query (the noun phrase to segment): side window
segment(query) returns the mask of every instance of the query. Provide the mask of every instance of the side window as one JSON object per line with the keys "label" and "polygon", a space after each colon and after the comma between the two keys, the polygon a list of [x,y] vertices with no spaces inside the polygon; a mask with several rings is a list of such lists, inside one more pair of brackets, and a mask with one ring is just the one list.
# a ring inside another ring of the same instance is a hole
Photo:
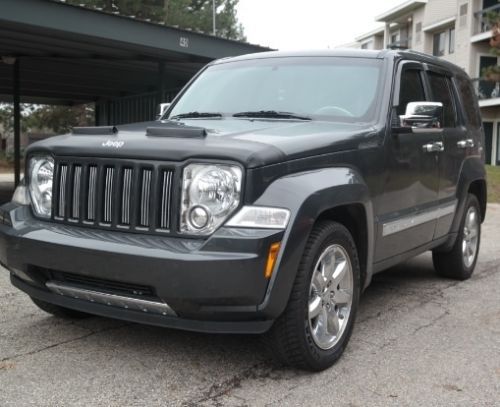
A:
{"label": "side window", "polygon": [[481,127],[481,120],[477,108],[476,97],[472,85],[469,80],[465,77],[460,76],[456,78],[456,82],[462,105],[467,121],[472,127],[477,128]]}
{"label": "side window", "polygon": [[401,79],[399,99],[399,104],[397,108],[397,115],[404,115],[405,113],[407,104],[411,102],[425,101],[425,94],[423,85],[421,77],[421,71],[416,69],[407,69],[402,72]]}
{"label": "side window", "polygon": [[429,83],[432,90],[433,96],[432,101],[439,102],[443,103],[444,116],[444,120],[443,127],[456,127],[456,116],[452,93],[450,88],[449,79],[442,75],[433,72],[429,72]]}

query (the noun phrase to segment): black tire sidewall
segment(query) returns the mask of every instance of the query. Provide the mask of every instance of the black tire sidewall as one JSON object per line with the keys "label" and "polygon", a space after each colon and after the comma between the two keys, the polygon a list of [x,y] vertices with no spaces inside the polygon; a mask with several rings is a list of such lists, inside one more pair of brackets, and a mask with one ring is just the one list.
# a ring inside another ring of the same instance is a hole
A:
{"label": "black tire sidewall", "polygon": [[[303,302],[303,316],[302,314],[304,340],[310,362],[319,369],[330,366],[333,363],[340,357],[352,333],[359,302],[360,292],[360,270],[358,257],[356,247],[354,241],[349,232],[345,227],[337,223],[330,222],[316,238],[314,242],[308,249],[308,253],[303,253],[307,260],[300,271],[307,273],[305,279],[306,283],[302,294]],[[353,274],[353,299],[347,327],[344,331],[341,338],[331,349],[325,350],[317,346],[311,335],[308,317],[309,290],[314,268],[322,253],[328,246],[336,244],[344,248],[348,255],[350,260]]]}
{"label": "black tire sidewall", "polygon": [[[471,277],[476,265],[479,255],[481,239],[481,212],[479,202],[476,196],[472,194],[468,194],[454,245],[450,251],[444,252],[437,250],[433,251],[433,260],[434,266],[439,275],[448,278],[461,280],[465,280]],[[478,238],[476,254],[473,262],[468,268],[464,262],[462,244],[464,236],[464,229],[467,213],[471,207],[475,207],[478,217],[479,215],[478,226]]]}

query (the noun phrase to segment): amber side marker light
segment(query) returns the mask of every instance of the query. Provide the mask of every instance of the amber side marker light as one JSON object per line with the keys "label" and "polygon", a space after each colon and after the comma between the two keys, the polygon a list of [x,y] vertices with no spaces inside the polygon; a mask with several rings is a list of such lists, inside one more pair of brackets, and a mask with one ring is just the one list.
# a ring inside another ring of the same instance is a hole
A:
{"label": "amber side marker light", "polygon": [[281,243],[282,242],[274,242],[276,243],[272,243],[270,247],[266,264],[265,273],[265,277],[266,279],[270,279],[272,275],[274,267],[279,251]]}

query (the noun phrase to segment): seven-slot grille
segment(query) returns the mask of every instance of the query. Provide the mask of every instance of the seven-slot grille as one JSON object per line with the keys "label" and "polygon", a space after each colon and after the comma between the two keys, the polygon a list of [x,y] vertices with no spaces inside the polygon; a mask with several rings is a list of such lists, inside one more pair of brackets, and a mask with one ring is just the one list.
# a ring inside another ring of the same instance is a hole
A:
{"label": "seven-slot grille", "polygon": [[99,162],[87,162],[75,160],[56,160],[56,168],[53,198],[53,216],[55,220],[105,228],[157,232],[165,232],[171,229],[172,194],[174,169],[151,164],[123,162],[110,162],[106,160]]}

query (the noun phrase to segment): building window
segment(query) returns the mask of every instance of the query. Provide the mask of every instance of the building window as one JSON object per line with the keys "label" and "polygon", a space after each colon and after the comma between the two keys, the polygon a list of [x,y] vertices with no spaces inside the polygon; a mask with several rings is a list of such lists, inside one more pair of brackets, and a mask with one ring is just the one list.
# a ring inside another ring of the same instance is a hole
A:
{"label": "building window", "polygon": [[433,41],[433,55],[436,56],[443,56],[445,53],[445,43],[446,31],[445,31],[438,33],[434,34]]}
{"label": "building window", "polygon": [[450,54],[454,53],[455,49],[455,28],[453,27],[449,29],[449,54]]}
{"label": "building window", "polygon": [[416,27],[415,29],[416,33],[415,40],[416,44],[420,44],[421,43],[422,27],[422,22],[417,22],[415,26]]}
{"label": "building window", "polygon": [[459,27],[464,27],[468,24],[467,23],[468,3],[463,3],[465,4],[461,4],[459,8]]}

